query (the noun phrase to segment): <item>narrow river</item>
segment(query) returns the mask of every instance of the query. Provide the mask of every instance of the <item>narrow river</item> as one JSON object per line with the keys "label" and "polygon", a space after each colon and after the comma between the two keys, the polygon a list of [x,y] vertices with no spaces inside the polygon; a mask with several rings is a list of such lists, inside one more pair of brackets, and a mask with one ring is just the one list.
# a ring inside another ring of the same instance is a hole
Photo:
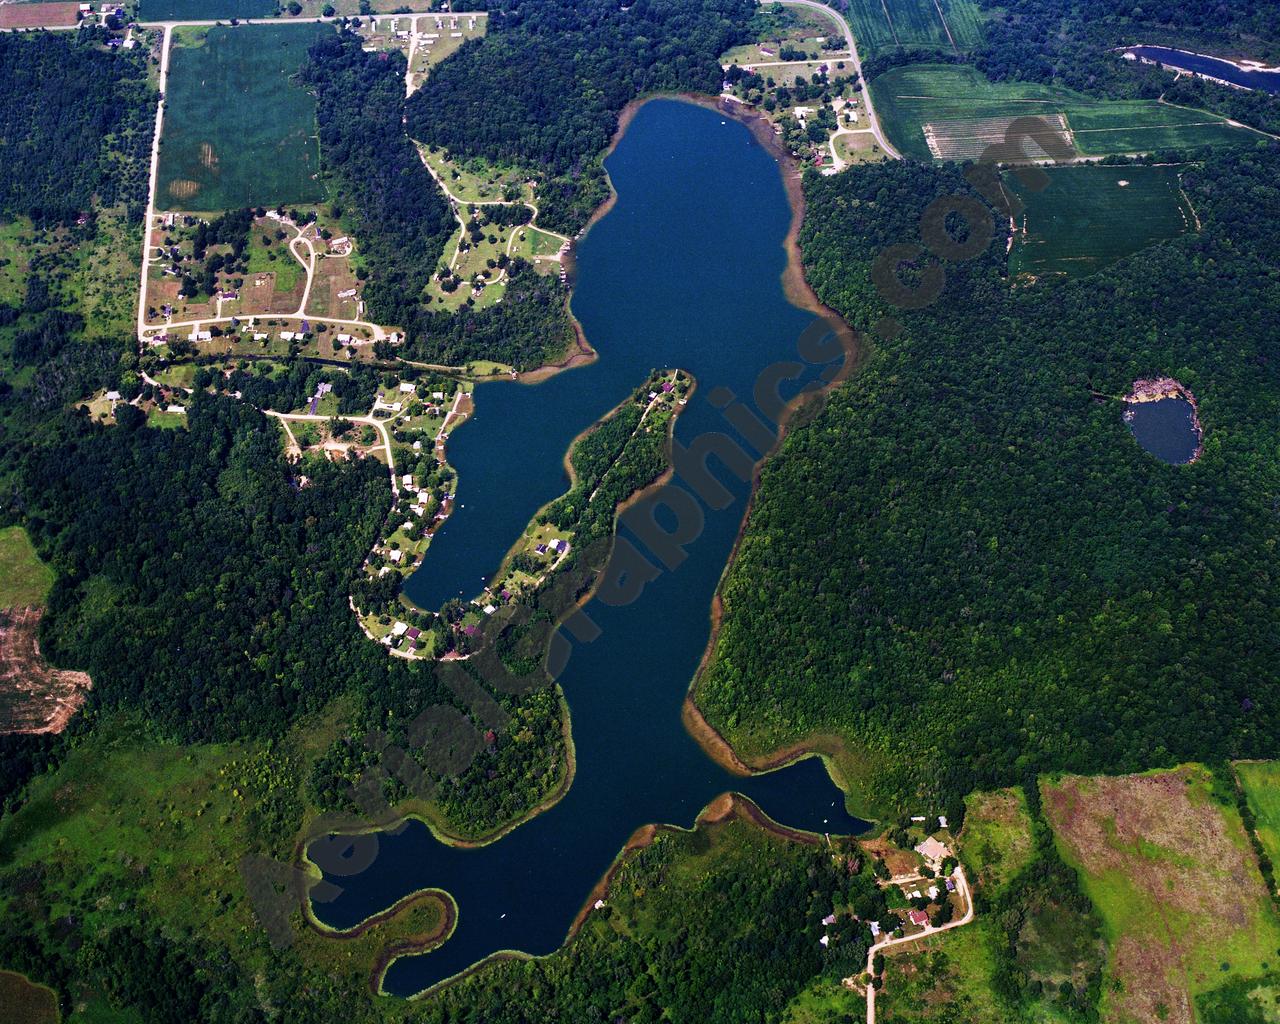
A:
{"label": "narrow river", "polygon": [[[460,505],[407,589],[415,601],[432,608],[451,596],[471,597],[539,506],[565,489],[562,458],[570,439],[638,386],[651,368],[677,366],[693,372],[700,386],[677,425],[676,438],[686,444],[707,431],[732,431],[706,397],[718,385],[749,397],[760,370],[779,360],[796,359],[796,340],[816,316],[788,301],[781,282],[791,212],[776,162],[745,126],[704,107],[664,98],[642,106],[607,163],[619,200],[580,242],[573,309],[600,358],[590,367],[557,375],[537,387],[495,382],[477,389],[477,416],[450,440],[450,461],[458,468]],[[456,931],[437,951],[396,960],[386,976],[385,989],[401,996],[419,992],[501,949],[547,954],[559,947],[584,900],[636,828],[650,822],[689,827],[709,800],[730,789],[746,794],[781,824],[842,835],[861,829],[816,757],[751,780],[732,777],[709,759],[681,725],[681,704],[709,637],[709,605],[744,514],[748,487],[719,471],[735,495],[729,508],[706,512],[706,526],[682,566],[650,583],[639,600],[625,607],[587,606],[602,633],[594,642],[577,645],[560,681],[570,706],[577,759],[577,779],[560,803],[487,847],[461,850],[440,843],[417,821],[381,839],[377,861],[359,876],[337,879],[342,895],[313,909],[322,922],[348,928],[420,887],[438,887],[451,893],[459,907]]]}

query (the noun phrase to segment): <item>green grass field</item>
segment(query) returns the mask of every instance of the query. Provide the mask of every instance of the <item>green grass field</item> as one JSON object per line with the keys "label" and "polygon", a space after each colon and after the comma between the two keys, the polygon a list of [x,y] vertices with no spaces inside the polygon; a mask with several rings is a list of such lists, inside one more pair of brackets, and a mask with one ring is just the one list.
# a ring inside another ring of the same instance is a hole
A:
{"label": "green grass field", "polygon": [[323,34],[335,31],[330,25],[302,25],[217,27],[177,37],[171,59],[156,197],[156,208],[211,211],[258,205],[313,202],[321,198],[322,190],[315,178],[319,162],[314,99],[298,84],[290,80],[305,60],[308,46]]}
{"label": "green grass field", "polygon": [[14,526],[0,531],[0,608],[23,607],[29,605],[42,605],[53,582],[53,573],[37,556],[23,527]]}
{"label": "green grass field", "polygon": [[1249,804],[1256,818],[1256,833],[1265,851],[1274,864],[1280,864],[1280,761],[1242,762],[1236,765],[1236,772]]}
{"label": "green grass field", "polygon": [[[922,64],[896,68],[875,79],[869,88],[887,137],[903,154],[922,159],[977,159],[989,143],[1002,141],[1008,120],[1037,114],[1069,134],[1073,146],[1081,155],[1092,156],[1213,145],[1251,144],[1261,136],[1246,129],[1234,128],[1214,114],[1144,100],[1126,101],[1099,100],[1067,89],[1027,83],[991,82],[970,66]],[[927,134],[935,140],[932,149]]]}
{"label": "green grass field", "polygon": [[1006,173],[1005,184],[1026,206],[1011,258],[1012,274],[1085,276],[1147,247],[1194,229],[1194,217],[1180,186],[1177,167],[1141,167],[1065,166],[1047,169],[1051,184],[1039,193],[1025,188],[1016,174]]}
{"label": "green grass field", "polygon": [[894,49],[945,49],[963,51],[971,49],[982,41],[982,15],[978,5],[970,0],[901,0],[851,0],[846,15],[863,59]]}

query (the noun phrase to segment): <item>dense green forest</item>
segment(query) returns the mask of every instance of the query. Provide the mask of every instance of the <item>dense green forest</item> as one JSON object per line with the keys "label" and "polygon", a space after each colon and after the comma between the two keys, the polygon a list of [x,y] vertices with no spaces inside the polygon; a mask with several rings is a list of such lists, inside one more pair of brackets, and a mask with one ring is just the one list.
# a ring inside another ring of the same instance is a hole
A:
{"label": "dense green forest", "polygon": [[621,108],[640,95],[662,91],[720,92],[722,73],[717,57],[745,39],[754,4],[747,0],[641,0],[621,6],[613,0],[522,0],[491,10],[487,35],[468,43],[435,70],[407,104],[409,134],[461,157],[481,156],[500,163],[516,163],[548,175],[537,192],[541,225],[568,234],[576,232],[608,193],[599,157],[615,133]]}
{"label": "dense green forest", "polygon": [[[959,170],[894,162],[806,180],[808,212],[801,240],[808,276],[822,299],[862,329],[889,311],[906,326],[894,340],[875,339],[869,364],[767,466],[738,556],[724,583],[725,618],[713,664],[697,690],[707,716],[750,756],[833,729],[874,768],[876,796],[889,804],[923,792],[950,802],[976,785],[1008,781],[1033,769],[1112,771],[1193,759],[1275,755],[1280,689],[1274,662],[1280,607],[1270,552],[1280,538],[1280,472],[1275,464],[1280,244],[1273,227],[1280,214],[1280,149],[1273,146],[1186,168],[1182,182],[1203,222],[1203,231],[1143,252],[1090,279],[1010,290],[1000,233],[977,260],[945,265],[946,287],[939,301],[916,312],[888,309],[870,284],[869,263],[885,245],[917,240],[922,209],[936,196],[975,196]],[[1196,395],[1206,433],[1204,456],[1190,467],[1161,464],[1132,442],[1116,400],[1135,378],[1163,373],[1174,375]]]}
{"label": "dense green forest", "polygon": [[364,53],[359,35],[347,33],[324,36],[312,46],[300,77],[317,96],[317,116],[325,172],[331,179],[336,213],[348,212],[372,273],[363,293],[371,318],[382,323],[403,323],[405,306],[412,308],[419,300],[456,225],[448,201],[434,183],[405,132],[403,122],[405,59],[400,53]]}
{"label": "dense green forest", "polygon": [[574,337],[566,306],[568,294],[557,279],[538,276],[522,259],[511,262],[505,299],[496,306],[478,311],[466,305],[456,314],[432,311],[425,290],[456,227],[449,201],[436,185],[403,128],[405,59],[401,54],[364,53],[359,35],[347,33],[324,37],[312,47],[301,77],[315,93],[325,171],[331,180],[334,214],[350,217],[370,272],[363,294],[372,320],[405,326],[406,338],[402,354],[409,358],[456,366],[477,359],[497,359],[524,371],[562,357]]}
{"label": "dense green forest", "polygon": [[276,426],[243,403],[196,394],[190,409],[190,429],[170,431],[138,428],[144,414],[130,407],[117,408],[118,428],[102,427],[70,415],[61,425],[59,442],[35,449],[26,460],[23,492],[33,511],[27,529],[57,575],[45,622],[45,650],[57,663],[82,667],[94,677],[93,702],[138,708],[183,740],[279,734],[293,719],[352,686],[368,693],[390,686],[429,686],[425,671],[391,661],[359,636],[344,597],[351,576],[371,547],[390,502],[384,468],[372,461],[339,468],[316,458],[303,467],[309,486],[298,488],[283,460]]}
{"label": "dense green forest", "polygon": [[155,92],[147,83],[146,60],[141,51],[110,51],[68,33],[4,33],[0,33],[0,94],[6,98],[0,106],[0,216],[27,215],[37,222],[74,220],[95,206],[127,205],[132,220],[141,218],[147,202],[146,156],[150,149],[155,113]]}

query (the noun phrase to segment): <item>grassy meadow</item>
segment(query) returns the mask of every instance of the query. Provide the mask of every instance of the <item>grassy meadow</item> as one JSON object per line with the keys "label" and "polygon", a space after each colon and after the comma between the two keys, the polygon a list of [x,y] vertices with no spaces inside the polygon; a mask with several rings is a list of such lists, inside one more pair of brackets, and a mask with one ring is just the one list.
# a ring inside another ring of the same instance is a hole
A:
{"label": "grassy meadow", "polygon": [[992,894],[1001,889],[1031,863],[1034,851],[1031,835],[1031,823],[1025,797],[1019,788],[1010,788],[996,791],[972,793],[966,800],[966,813],[958,851],[974,883]]}
{"label": "grassy meadow", "polygon": [[[1035,114],[1050,119],[1062,118],[1075,149],[1082,155],[1096,156],[1210,145],[1251,144],[1260,137],[1247,129],[1232,127],[1220,116],[1149,100],[1100,100],[1065,88],[1018,82],[991,82],[972,66],[920,64],[896,68],[874,79],[870,86],[875,106],[888,139],[904,154],[921,160],[977,158],[988,143],[1002,140],[1006,121]],[[940,140],[937,153],[930,149],[925,126]]]}
{"label": "grassy meadow", "polygon": [[326,24],[192,28],[176,34],[171,59],[156,197],[156,208],[213,211],[256,205],[298,204],[320,200],[323,191],[315,177],[319,167],[314,98],[291,79],[305,61],[308,47],[321,35],[335,30]]}
{"label": "grassy meadow", "polygon": [[1280,863],[1280,762],[1268,761],[1264,762],[1240,762],[1235,765],[1236,773],[1250,807],[1256,819],[1256,833],[1264,851],[1274,864]]}
{"label": "grassy meadow", "polygon": [[0,608],[9,608],[43,604],[53,581],[53,573],[38,557],[24,529],[18,525],[0,530]]}
{"label": "grassy meadow", "polygon": [[1013,274],[1085,276],[1149,246],[1165,241],[1194,228],[1194,216],[1181,189],[1177,167],[1137,167],[1081,166],[1049,167],[1050,185],[1039,192],[1025,188],[1016,173],[1005,173],[1004,183],[1026,207],[1018,222],[1021,229],[1015,240],[1010,269]]}

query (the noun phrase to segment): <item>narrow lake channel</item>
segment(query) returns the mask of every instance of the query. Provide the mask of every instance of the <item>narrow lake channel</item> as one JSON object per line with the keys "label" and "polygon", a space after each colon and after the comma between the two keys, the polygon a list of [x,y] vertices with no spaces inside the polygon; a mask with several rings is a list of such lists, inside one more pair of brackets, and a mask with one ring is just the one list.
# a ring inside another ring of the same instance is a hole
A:
{"label": "narrow lake channel", "polygon": [[[779,360],[797,360],[797,340],[816,315],[789,302],[781,281],[791,212],[777,162],[743,124],[691,103],[660,98],[641,107],[606,164],[619,199],[578,245],[578,274],[572,306],[600,359],[583,369],[562,373],[536,386],[492,382],[476,389],[476,417],[449,440],[461,507],[444,528],[406,590],[419,605],[437,607],[450,596],[472,597],[539,506],[566,489],[562,458],[571,439],[640,384],[653,367],[681,367],[697,377],[698,389],[677,424],[676,437],[684,444],[709,431],[734,433],[706,396],[725,386],[749,404],[759,371]],[[745,511],[748,488],[712,463],[735,497],[724,511],[706,510],[706,525],[684,564],[649,584],[638,601],[624,607],[587,606],[602,635],[576,647],[560,681],[569,702],[577,761],[576,780],[559,804],[486,847],[464,850],[439,843],[419,821],[381,838],[377,860],[360,875],[334,879],[344,890],[336,900],[313,907],[318,918],[331,927],[348,928],[419,888],[436,887],[450,892],[459,907],[455,933],[434,952],[396,960],[384,980],[387,991],[404,996],[419,992],[501,949],[546,955],[560,946],[584,900],[636,828],[650,822],[689,827],[709,800],[728,790],[744,793],[781,824],[817,832],[852,834],[866,824],[846,814],[842,795],[816,757],[750,780],[734,777],[712,762],[681,725],[681,705],[709,638],[709,606]]]}

